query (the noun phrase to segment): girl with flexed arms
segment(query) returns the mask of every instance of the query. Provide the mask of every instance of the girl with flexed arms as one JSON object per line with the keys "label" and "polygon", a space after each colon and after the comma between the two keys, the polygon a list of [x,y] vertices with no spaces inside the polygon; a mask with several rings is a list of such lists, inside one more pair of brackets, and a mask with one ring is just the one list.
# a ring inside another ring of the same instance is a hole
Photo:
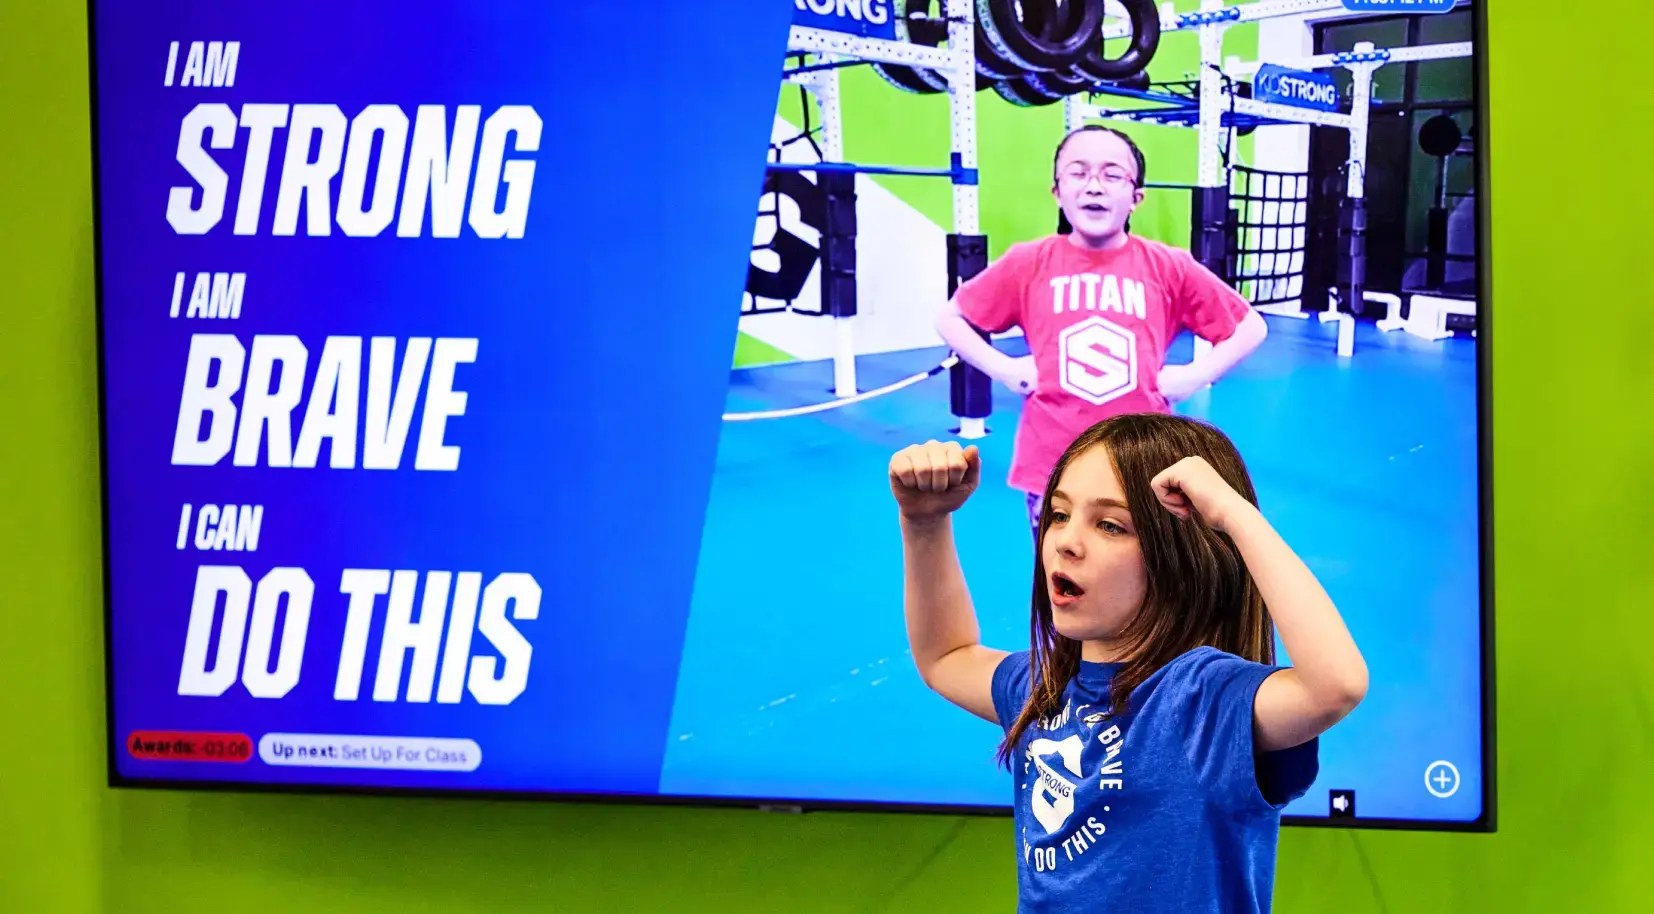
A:
{"label": "girl with flexed arms", "polygon": [[[1247,470],[1229,438],[1207,424],[1176,416],[1138,412],[1101,421],[1076,439],[1059,458],[1046,486],[1038,525],[1029,650],[1008,653],[984,646],[953,542],[951,516],[974,492],[982,472],[978,449],[934,441],[897,452],[888,467],[904,540],[906,621],[912,653],[925,684],[954,704],[1004,728],[999,758],[1013,773],[1020,911],[1269,911],[1280,810],[1308,790],[1318,771],[1318,737],[1357,707],[1367,688],[1366,664],[1328,594],[1260,512]],[[1276,627],[1293,666],[1273,662]]]}

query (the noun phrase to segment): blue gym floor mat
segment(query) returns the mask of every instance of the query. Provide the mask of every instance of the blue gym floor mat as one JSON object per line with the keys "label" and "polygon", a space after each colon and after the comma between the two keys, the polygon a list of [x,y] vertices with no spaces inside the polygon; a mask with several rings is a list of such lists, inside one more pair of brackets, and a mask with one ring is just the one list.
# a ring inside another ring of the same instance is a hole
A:
{"label": "blue gym floor mat", "polygon": [[[999,729],[949,705],[923,686],[908,656],[903,618],[900,539],[885,470],[894,450],[954,430],[945,374],[890,394],[814,415],[723,425],[660,789],[671,794],[994,805],[1010,801],[1009,780],[992,762]],[[1474,819],[1480,791],[1478,564],[1475,344],[1468,336],[1433,343],[1359,324],[1353,359],[1336,357],[1333,326],[1273,316],[1265,345],[1221,382],[1179,406],[1179,412],[1213,421],[1234,439],[1249,463],[1264,511],[1336,599],[1370,663],[1372,686],[1363,708],[1323,740],[1320,784],[1359,790],[1363,817],[1435,815]],[[982,487],[955,520],[958,545],[986,644],[1009,650],[1027,647],[1032,554],[1024,497],[1005,485],[1020,398],[997,386],[989,436],[978,441],[986,467]],[[734,371],[726,407],[731,412],[793,407],[832,400],[832,365],[815,361]],[[856,365],[861,389],[875,388],[936,366],[947,353],[939,349],[861,357]],[[1465,776],[1462,790],[1445,802],[1423,792],[1422,772],[1436,759],[1452,759]],[[1317,789],[1287,812],[1325,816],[1327,800]],[[1188,361],[1193,343],[1185,333],[1167,361]],[[1016,338],[1000,343],[1009,353],[1025,352]]]}

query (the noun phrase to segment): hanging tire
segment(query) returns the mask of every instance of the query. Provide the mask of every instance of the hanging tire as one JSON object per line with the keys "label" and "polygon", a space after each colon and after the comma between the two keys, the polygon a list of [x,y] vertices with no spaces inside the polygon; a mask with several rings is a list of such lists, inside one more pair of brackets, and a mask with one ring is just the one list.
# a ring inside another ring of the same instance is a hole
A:
{"label": "hanging tire", "polygon": [[1037,84],[1038,75],[1032,75],[1003,80],[994,85],[994,90],[1003,100],[1020,107],[1040,107],[1060,102],[1064,96],[1052,92],[1042,85]]}
{"label": "hanging tire", "polygon": [[[922,1],[913,3],[908,0],[893,0],[891,12],[896,40],[934,48],[945,39],[946,29],[944,24],[938,36],[925,26],[932,24],[922,18],[930,4]],[[937,86],[937,74],[906,66],[884,63],[874,63],[869,66],[884,81],[902,91],[917,94],[933,94],[946,89],[945,79]]]}
{"label": "hanging tire", "polygon": [[[895,0],[895,9],[900,9],[904,15],[898,20],[898,38],[931,47],[939,47],[947,40],[948,26],[945,16],[945,0]],[[994,49],[979,16],[973,27],[975,67],[978,75],[977,86],[978,91],[992,88],[999,81],[1023,75],[1024,69]],[[934,74],[933,83],[942,91],[946,91],[946,80],[939,74]],[[901,23],[909,28],[905,38]],[[1051,0],[1033,0],[1045,4]]]}
{"label": "hanging tire", "polygon": [[[938,48],[947,40],[948,26],[945,20],[934,18],[935,0],[893,0],[892,12],[897,40],[924,47]],[[875,73],[888,83],[904,91],[917,94],[935,94],[948,92],[947,78],[935,70],[883,63],[870,65]],[[976,91],[990,89],[1000,77],[987,68],[980,56],[977,62]],[[990,59],[987,63],[991,65],[997,61]]]}
{"label": "hanging tire", "polygon": [[1091,84],[1056,74],[1042,73],[1027,75],[997,82],[993,87],[996,93],[1007,102],[1024,107],[1044,106],[1060,102],[1071,96],[1082,93],[1091,88]]}
{"label": "hanging tire", "polygon": [[1118,0],[1126,9],[1132,29],[1131,45],[1119,58],[1109,59],[1104,56],[1104,42],[1098,39],[1088,42],[1081,57],[1073,66],[1074,76],[1093,82],[1109,82],[1126,79],[1146,71],[1157,50],[1161,35],[1159,12],[1153,0]]}
{"label": "hanging tire", "polygon": [[1109,81],[1111,85],[1121,88],[1147,92],[1152,88],[1152,82],[1146,71],[1141,71],[1122,79]]}
{"label": "hanging tire", "polygon": [[[1048,40],[1055,41],[1078,30],[1083,34],[1096,34],[1102,27],[1103,0],[1068,0],[1063,4],[1060,16],[1044,18],[1043,33]],[[1080,77],[1070,67],[1046,73],[1031,74],[1027,77],[1031,90],[1043,96],[1053,96],[1058,99],[1086,92],[1092,86],[1090,81]],[[1095,23],[1088,15],[1095,12]]]}
{"label": "hanging tire", "polygon": [[[1078,78],[1070,72],[1055,72],[1030,73],[997,82],[994,87],[997,94],[1008,103],[1023,107],[1046,106],[1087,90],[1091,86],[1088,81]],[[1101,8],[1100,0],[1071,0],[1063,4],[1060,14],[1053,16],[1049,7],[1024,7],[1025,17],[1024,24],[1031,28],[1037,28],[1043,38],[1049,41],[1058,41],[1078,28],[1085,27],[1086,6]]]}
{"label": "hanging tire", "polygon": [[1098,0],[1069,0],[1059,7],[1059,0],[976,0],[977,19],[988,46],[1002,58],[1024,72],[1037,73],[1067,71],[1077,63],[1091,45],[1100,43],[1099,36],[1104,16],[1104,4]]}

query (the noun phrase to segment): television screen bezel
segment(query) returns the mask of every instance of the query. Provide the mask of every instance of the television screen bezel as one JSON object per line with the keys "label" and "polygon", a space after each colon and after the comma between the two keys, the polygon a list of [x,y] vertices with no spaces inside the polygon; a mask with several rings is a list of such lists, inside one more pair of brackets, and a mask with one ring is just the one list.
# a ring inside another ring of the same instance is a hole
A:
{"label": "television screen bezel", "polygon": [[[105,355],[100,152],[97,26],[97,0],[88,0],[87,22],[92,161],[93,242],[98,398],[100,521],[104,650],[107,785],[111,788],[187,792],[368,796],[750,809],[783,812],[870,812],[1010,818],[1011,807],[894,802],[838,801],[672,794],[477,790],[465,789],[386,788],[341,784],[287,784],[195,779],[134,778],[121,775],[117,759],[122,742],[116,733],[108,474],[109,460],[106,431],[108,400]],[[1453,9],[1469,8],[1473,26],[1473,87],[1477,134],[1473,155],[1477,222],[1477,427],[1481,724],[1481,816],[1469,821],[1282,815],[1283,826],[1345,829],[1491,833],[1496,831],[1494,599],[1492,520],[1491,381],[1491,223],[1490,216],[1487,0],[1460,2]],[[1406,13],[1384,12],[1370,18],[1389,18]]]}

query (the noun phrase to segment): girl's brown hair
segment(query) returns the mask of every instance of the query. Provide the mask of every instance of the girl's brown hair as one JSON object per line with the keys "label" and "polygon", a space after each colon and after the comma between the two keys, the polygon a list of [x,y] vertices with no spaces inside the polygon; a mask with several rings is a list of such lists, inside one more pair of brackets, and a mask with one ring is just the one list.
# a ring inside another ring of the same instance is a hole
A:
{"label": "girl's brown hair", "polygon": [[1095,447],[1105,447],[1124,491],[1146,571],[1146,588],[1141,609],[1123,632],[1122,666],[1111,680],[1111,717],[1126,713],[1133,691],[1169,661],[1196,647],[1209,646],[1255,662],[1274,664],[1274,630],[1264,602],[1232,539],[1211,529],[1196,513],[1184,520],[1161,506],[1150,484],[1155,476],[1185,457],[1202,456],[1235,491],[1256,506],[1256,493],[1238,450],[1224,434],[1206,423],[1173,415],[1139,412],[1104,420],[1083,433],[1059,459],[1046,486],[1036,546],[1031,622],[1032,682],[1028,700],[999,748],[1000,763],[1009,765],[1017,746],[1034,721],[1055,716],[1061,709],[1064,690],[1080,669],[1081,644],[1055,631],[1043,557],[1043,542],[1051,523],[1051,499],[1066,469],[1078,456]]}

